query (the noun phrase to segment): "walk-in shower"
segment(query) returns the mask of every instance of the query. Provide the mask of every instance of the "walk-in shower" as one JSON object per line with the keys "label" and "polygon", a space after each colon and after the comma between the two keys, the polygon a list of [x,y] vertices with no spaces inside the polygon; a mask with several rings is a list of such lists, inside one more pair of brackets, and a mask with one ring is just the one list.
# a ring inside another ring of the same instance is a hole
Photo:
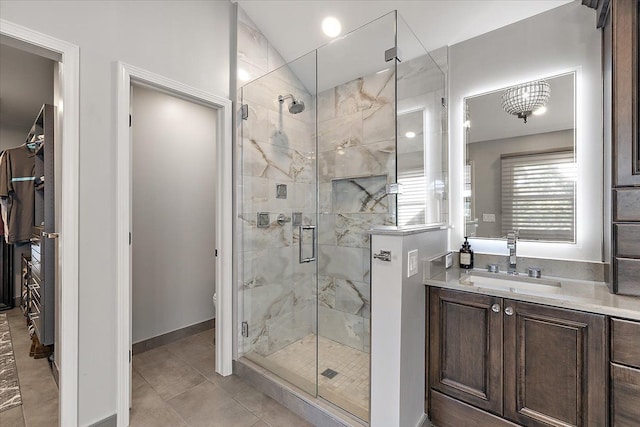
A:
{"label": "walk-in shower", "polygon": [[[242,234],[238,274],[242,296],[240,354],[313,396],[329,402],[368,421],[370,392],[371,304],[385,304],[370,299],[370,227],[398,224],[399,211],[406,224],[443,221],[442,187],[445,174],[443,124],[444,73],[420,43],[395,11],[242,87],[242,103],[247,105],[248,117],[242,121],[240,226]],[[406,188],[419,187],[419,197],[395,193],[391,184],[410,181]],[[398,137],[398,129],[418,135],[410,141]],[[280,214],[292,221],[277,221]],[[286,101],[290,114],[282,113]]]}

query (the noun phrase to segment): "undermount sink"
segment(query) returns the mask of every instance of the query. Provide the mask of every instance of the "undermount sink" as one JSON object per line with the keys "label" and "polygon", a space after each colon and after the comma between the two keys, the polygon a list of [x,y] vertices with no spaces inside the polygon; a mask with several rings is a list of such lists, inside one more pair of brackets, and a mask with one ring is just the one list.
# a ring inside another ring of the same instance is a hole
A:
{"label": "undermount sink", "polygon": [[555,280],[536,278],[520,275],[509,275],[505,273],[491,273],[476,271],[471,271],[460,277],[460,284],[492,289],[508,291],[519,293],[535,292],[550,293],[556,293],[560,292],[561,282]]}

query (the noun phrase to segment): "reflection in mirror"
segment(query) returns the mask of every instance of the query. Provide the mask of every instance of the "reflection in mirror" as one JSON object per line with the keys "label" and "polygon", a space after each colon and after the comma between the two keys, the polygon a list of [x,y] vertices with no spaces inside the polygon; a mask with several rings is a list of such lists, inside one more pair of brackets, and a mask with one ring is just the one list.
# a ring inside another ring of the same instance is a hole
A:
{"label": "reflection in mirror", "polygon": [[[486,238],[504,238],[508,231],[517,229],[521,240],[561,242],[575,242],[576,215],[575,108],[575,73],[570,73],[538,81],[548,83],[550,95],[543,108],[536,107],[527,112],[525,107],[519,117],[514,111],[506,112],[504,97],[512,87],[465,99],[465,131],[466,151],[464,193],[465,235]],[[520,91],[524,101],[533,94]]]}
{"label": "reflection in mirror", "polygon": [[424,109],[398,115],[398,136],[397,159],[398,174],[397,180],[401,187],[401,192],[398,196],[397,207],[397,221],[399,226],[426,224],[427,181],[425,174],[424,143]]}

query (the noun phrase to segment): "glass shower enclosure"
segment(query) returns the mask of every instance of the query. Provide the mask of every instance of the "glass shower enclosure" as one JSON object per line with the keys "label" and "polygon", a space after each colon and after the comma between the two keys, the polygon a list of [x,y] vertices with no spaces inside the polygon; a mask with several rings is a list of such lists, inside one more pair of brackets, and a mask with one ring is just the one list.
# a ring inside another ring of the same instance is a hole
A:
{"label": "glass shower enclosure", "polygon": [[[371,304],[382,303],[370,300],[370,229],[374,227],[444,222],[445,210],[443,200],[445,174],[443,120],[444,74],[396,12],[392,12],[242,87],[242,101],[247,113],[242,122],[241,157],[241,210],[238,214],[242,233],[238,275],[243,299],[240,355],[256,363],[314,397],[325,400],[366,421],[369,417],[370,381]],[[407,182],[407,193],[393,187],[397,183]]]}

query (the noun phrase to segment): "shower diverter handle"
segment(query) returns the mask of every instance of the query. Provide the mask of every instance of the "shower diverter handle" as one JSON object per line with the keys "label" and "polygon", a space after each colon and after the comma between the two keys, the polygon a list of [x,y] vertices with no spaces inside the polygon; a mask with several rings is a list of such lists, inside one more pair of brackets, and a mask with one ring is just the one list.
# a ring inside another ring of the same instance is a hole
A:
{"label": "shower diverter handle", "polygon": [[[299,264],[311,262],[316,260],[316,226],[312,225],[306,226],[299,226]],[[303,258],[303,249],[304,231],[307,230],[312,230],[312,256],[308,258]]]}

